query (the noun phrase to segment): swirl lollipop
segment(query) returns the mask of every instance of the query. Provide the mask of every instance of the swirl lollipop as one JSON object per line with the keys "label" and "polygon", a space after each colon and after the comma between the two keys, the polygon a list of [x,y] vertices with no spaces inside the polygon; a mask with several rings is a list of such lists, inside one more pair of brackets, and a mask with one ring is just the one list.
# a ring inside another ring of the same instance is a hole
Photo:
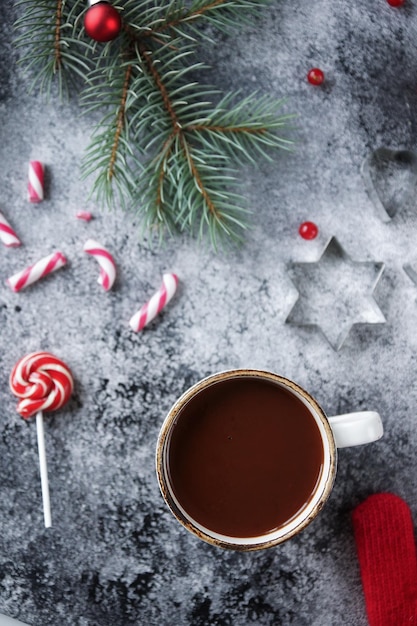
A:
{"label": "swirl lollipop", "polygon": [[63,406],[69,399],[73,390],[73,378],[71,372],[65,363],[50,353],[41,351],[26,355],[15,364],[10,376],[10,388],[14,395],[21,399],[16,407],[18,412],[25,420],[36,414],[37,435],[45,527],[51,527],[51,518],[46,456],[45,450],[43,420],[43,411],[54,411]]}

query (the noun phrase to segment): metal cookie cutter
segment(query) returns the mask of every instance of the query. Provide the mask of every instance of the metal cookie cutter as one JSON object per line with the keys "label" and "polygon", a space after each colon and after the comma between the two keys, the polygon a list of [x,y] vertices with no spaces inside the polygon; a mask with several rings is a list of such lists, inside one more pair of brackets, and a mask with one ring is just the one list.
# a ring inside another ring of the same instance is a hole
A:
{"label": "metal cookie cutter", "polygon": [[374,205],[381,220],[388,223],[401,208],[416,207],[417,174],[417,154],[408,150],[393,150],[385,148],[379,148],[371,153],[362,163],[361,170],[363,182],[370,198]]}
{"label": "metal cookie cutter", "polygon": [[413,283],[417,285],[417,261],[416,261],[412,263],[407,263],[403,265],[403,268],[406,273],[413,282]]}
{"label": "metal cookie cutter", "polygon": [[353,325],[385,323],[386,319],[373,297],[375,289],[384,270],[384,264],[380,262],[354,262],[346,253],[334,236],[327,243],[321,256],[317,262],[291,263],[287,269],[289,276],[297,288],[299,295],[285,322],[293,325],[318,327],[334,349],[340,350]]}

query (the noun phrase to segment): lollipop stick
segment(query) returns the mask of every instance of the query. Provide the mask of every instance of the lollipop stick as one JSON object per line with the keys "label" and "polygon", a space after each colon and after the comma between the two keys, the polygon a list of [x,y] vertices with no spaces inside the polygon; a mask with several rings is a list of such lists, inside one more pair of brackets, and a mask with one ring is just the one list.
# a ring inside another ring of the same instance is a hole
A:
{"label": "lollipop stick", "polygon": [[41,485],[43,504],[45,528],[51,527],[51,516],[48,479],[46,455],[45,447],[44,434],[43,415],[41,410],[36,415],[37,437],[40,468]]}

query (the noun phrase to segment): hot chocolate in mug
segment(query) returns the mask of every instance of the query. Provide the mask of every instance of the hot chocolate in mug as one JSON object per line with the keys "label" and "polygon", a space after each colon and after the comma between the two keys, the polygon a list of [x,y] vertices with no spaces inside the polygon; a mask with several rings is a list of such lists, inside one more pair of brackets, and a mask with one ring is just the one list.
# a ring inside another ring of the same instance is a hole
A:
{"label": "hot chocolate in mug", "polygon": [[175,517],[194,535],[216,546],[238,550],[255,550],[279,544],[297,534],[314,519],[330,495],[337,469],[337,448],[373,442],[383,436],[383,428],[379,414],[371,411],[328,417],[314,398],[296,383],[272,372],[249,369],[236,369],[215,374],[200,381],[187,390],[172,406],[161,427],[156,450],[156,471],[162,495]]}

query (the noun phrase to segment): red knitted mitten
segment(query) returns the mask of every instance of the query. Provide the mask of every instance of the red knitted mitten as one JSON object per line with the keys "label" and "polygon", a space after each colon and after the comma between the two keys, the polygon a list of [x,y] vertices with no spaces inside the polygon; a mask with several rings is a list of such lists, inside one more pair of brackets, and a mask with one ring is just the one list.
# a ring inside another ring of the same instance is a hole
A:
{"label": "red knitted mitten", "polygon": [[381,493],[370,496],[353,511],[354,532],[356,541],[367,612],[370,626],[417,626],[417,562],[412,517],[408,505],[398,496],[388,493]]}

